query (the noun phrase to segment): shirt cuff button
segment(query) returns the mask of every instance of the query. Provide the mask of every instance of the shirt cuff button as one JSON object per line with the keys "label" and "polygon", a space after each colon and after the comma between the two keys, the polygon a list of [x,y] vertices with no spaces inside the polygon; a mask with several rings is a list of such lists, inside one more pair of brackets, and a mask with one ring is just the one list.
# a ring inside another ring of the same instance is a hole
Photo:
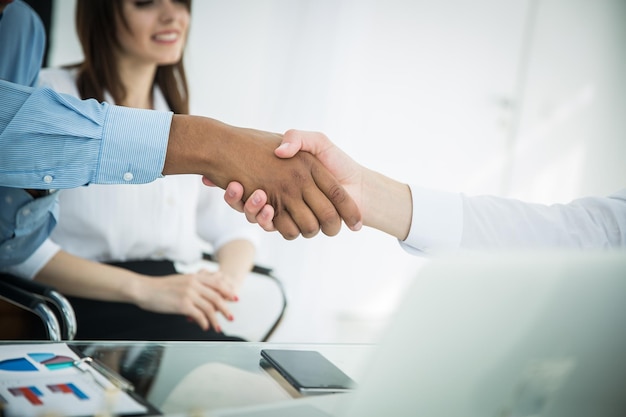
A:
{"label": "shirt cuff button", "polygon": [[45,175],[43,178],[43,182],[47,184],[48,184],[52,183],[53,179],[54,178],[50,175]]}
{"label": "shirt cuff button", "polygon": [[127,172],[123,175],[123,179],[128,182],[128,181],[132,181],[134,177],[132,173],[128,172]]}

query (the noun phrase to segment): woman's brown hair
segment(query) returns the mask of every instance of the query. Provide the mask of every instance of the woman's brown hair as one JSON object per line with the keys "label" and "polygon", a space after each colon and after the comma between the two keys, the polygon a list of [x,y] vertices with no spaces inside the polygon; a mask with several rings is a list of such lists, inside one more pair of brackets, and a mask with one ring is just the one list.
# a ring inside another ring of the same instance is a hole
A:
{"label": "woman's brown hair", "polygon": [[[116,22],[120,21],[126,24],[122,11],[122,0],[77,0],[76,9],[76,26],[79,40],[81,44],[85,60],[78,67],[77,86],[82,99],[93,98],[104,102],[104,92],[108,91],[116,103],[123,102],[126,92],[120,80],[114,50],[120,46],[116,35],[117,31]],[[179,62],[169,65],[161,65],[157,67],[154,82],[161,90],[170,108],[174,113],[183,114],[189,113],[189,103],[187,82],[182,57]],[[190,11],[191,5],[191,0],[182,1]]]}

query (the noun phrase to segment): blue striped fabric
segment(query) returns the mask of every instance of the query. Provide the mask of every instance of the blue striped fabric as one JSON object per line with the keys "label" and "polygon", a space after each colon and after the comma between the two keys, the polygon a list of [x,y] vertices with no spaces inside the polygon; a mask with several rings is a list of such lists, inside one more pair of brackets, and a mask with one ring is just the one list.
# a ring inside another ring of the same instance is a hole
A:
{"label": "blue striped fabric", "polygon": [[[100,160],[100,168],[95,179],[96,183],[120,183],[123,178],[126,183],[144,183],[152,181],[162,175],[173,112],[138,109],[111,105],[109,110],[104,129]],[[125,178],[128,173],[132,173],[133,179]],[[120,152],[124,153],[124,158],[119,157]]]}
{"label": "blue striped fabric", "polygon": [[17,0],[7,5],[0,17],[0,52],[2,57],[0,61],[0,78],[23,85],[35,86],[42,63],[44,50],[46,42],[43,24],[36,13],[24,2]]}
{"label": "blue striped fabric", "polygon": [[32,89],[0,80],[0,96],[3,104],[0,108],[0,184],[11,187],[53,189],[70,188],[91,183],[147,183],[161,176],[166,152],[172,113],[115,106],[93,100],[80,100],[72,96],[60,94],[46,88]]}

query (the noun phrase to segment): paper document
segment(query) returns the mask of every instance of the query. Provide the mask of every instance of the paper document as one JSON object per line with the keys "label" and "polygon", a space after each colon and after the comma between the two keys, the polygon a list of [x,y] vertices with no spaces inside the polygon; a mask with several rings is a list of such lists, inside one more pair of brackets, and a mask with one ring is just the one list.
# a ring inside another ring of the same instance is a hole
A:
{"label": "paper document", "polygon": [[148,411],[147,407],[138,402],[126,392],[120,389],[77,354],[64,343],[22,344],[0,345],[0,405],[7,417],[33,417],[45,415],[54,415],[71,416],[142,414]]}

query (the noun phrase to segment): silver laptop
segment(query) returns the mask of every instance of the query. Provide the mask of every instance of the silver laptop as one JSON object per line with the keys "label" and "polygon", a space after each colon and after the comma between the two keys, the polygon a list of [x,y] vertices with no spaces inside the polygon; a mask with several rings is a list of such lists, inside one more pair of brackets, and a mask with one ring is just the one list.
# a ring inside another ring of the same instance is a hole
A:
{"label": "silver laptop", "polygon": [[626,251],[597,253],[563,252],[513,254],[496,253],[432,261],[419,273],[372,357],[357,390],[351,394],[337,394],[237,410],[224,410],[210,415],[249,417],[375,417],[388,416],[497,417],[626,416]]}

